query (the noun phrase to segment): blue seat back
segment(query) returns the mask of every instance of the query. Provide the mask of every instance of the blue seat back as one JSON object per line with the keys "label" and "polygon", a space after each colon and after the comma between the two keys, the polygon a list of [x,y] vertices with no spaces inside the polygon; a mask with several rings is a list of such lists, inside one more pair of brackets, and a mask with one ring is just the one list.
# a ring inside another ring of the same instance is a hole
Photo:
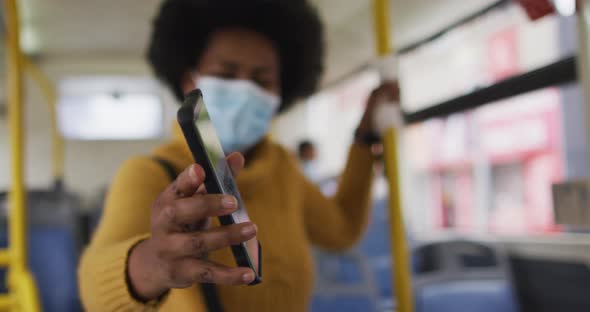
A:
{"label": "blue seat back", "polygon": [[479,311],[515,312],[518,310],[509,270],[507,259],[499,249],[494,246],[477,242],[461,240],[455,240],[426,244],[417,248],[415,252],[418,260],[416,267],[415,286],[416,312]]}
{"label": "blue seat back", "polygon": [[66,228],[50,227],[37,227],[31,229],[29,241],[30,250],[29,263],[33,274],[37,282],[39,289],[44,311],[54,311],[73,312],[81,310],[79,301],[76,272],[77,262],[77,254],[76,243],[70,230]]}
{"label": "blue seat back", "polygon": [[[75,199],[67,194],[63,194],[47,192],[30,192],[28,196],[29,211],[28,240],[28,262],[34,278],[37,284],[43,310],[49,312],[77,312],[82,310],[78,294],[77,279],[76,273],[79,250],[77,220],[75,206]],[[0,246],[6,247],[8,238],[6,217],[4,217],[0,231]],[[0,290],[6,293],[6,270],[1,270],[0,275]],[[1,206],[5,204],[5,196],[0,196]]]}
{"label": "blue seat back", "polygon": [[515,312],[514,295],[509,284],[506,280],[467,280],[463,281],[450,281],[427,285],[419,289],[416,293],[416,311],[425,312],[469,312],[473,311],[482,312]]}
{"label": "blue seat back", "polygon": [[325,311],[373,311],[380,310],[384,307],[391,307],[392,297],[391,265],[388,212],[386,199],[379,199],[374,201],[371,217],[366,234],[357,247],[348,252],[340,254],[332,254],[319,251],[316,254],[317,287],[312,304],[312,311],[320,312]]}
{"label": "blue seat back", "polygon": [[314,297],[312,304],[311,312],[330,312],[334,311],[343,312],[368,312],[375,311],[375,308],[371,308],[376,304],[367,297],[363,296],[340,296],[330,297],[322,296],[320,297]]}
{"label": "blue seat back", "polygon": [[[29,230],[28,244],[29,248],[28,262],[31,270],[36,281],[40,297],[42,303],[43,311],[70,312],[81,311],[80,303],[78,298],[76,273],[77,261],[77,252],[76,245],[71,232],[67,228],[36,227]],[[6,270],[0,270],[0,288],[1,292],[7,292],[6,281]],[[0,237],[0,243],[4,248],[7,244],[7,236],[4,232]]]}

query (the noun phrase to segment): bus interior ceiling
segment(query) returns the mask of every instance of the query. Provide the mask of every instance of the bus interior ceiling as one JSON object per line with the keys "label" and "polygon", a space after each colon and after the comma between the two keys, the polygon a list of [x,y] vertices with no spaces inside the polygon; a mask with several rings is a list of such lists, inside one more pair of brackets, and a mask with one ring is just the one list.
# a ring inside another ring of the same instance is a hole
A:
{"label": "bus interior ceiling", "polygon": [[[104,1],[93,3],[81,3],[70,0],[51,1],[23,0],[21,4],[23,50],[34,59],[57,86],[61,79],[79,76],[123,76],[150,77],[151,73],[144,58],[151,20],[160,2],[156,0],[144,1],[140,4],[131,2],[123,4],[115,1]],[[326,71],[324,77],[324,86],[343,80],[357,72],[375,59],[370,1],[356,1],[316,0],[316,4],[326,25],[327,39]],[[73,140],[66,145],[67,168],[65,182],[75,191],[88,198],[101,187],[108,183],[114,171],[129,156],[147,152],[160,139],[133,141],[93,141]],[[470,1],[457,7],[458,0],[437,1],[436,6],[428,1],[399,1],[391,2],[394,46],[405,46],[434,33],[440,28],[493,2],[489,0]],[[51,159],[46,157],[34,157],[31,155],[44,155],[52,150],[48,136],[50,127],[45,100],[33,82],[27,79],[26,107],[27,141],[26,178],[27,186],[43,188],[51,183]],[[176,103],[166,90],[161,90],[169,121],[173,118]],[[0,148],[0,165],[4,168],[9,168],[8,145],[4,144]],[[93,157],[103,150],[109,150],[109,157],[95,163]],[[304,135],[306,129],[291,129],[295,134],[286,134],[287,139]],[[9,175],[1,175],[0,188],[6,188],[9,183]],[[3,113],[1,132],[7,138],[6,117]],[[283,129],[279,123],[277,139],[282,140]],[[0,103],[6,104],[5,92],[0,92]],[[286,120],[300,118],[295,113],[293,118],[285,115]],[[6,74],[5,70],[0,73],[2,81]],[[284,128],[293,128],[286,122]]]}

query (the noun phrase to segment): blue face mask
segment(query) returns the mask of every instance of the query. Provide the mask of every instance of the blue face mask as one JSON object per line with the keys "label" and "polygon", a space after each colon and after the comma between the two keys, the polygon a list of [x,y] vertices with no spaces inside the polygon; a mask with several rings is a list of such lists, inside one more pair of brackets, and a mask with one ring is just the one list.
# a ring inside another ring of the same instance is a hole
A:
{"label": "blue face mask", "polygon": [[226,154],[237,151],[244,152],[260,141],[268,131],[271,120],[279,106],[280,98],[262,89],[249,80],[229,80],[206,76],[200,76],[196,83],[203,94],[203,98],[209,114],[222,146]]}

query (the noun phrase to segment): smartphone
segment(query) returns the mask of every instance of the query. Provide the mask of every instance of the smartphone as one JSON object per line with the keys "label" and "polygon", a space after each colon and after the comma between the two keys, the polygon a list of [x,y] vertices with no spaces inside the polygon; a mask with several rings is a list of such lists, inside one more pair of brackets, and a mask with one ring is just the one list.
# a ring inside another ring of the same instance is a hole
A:
{"label": "smartphone", "polygon": [[[201,91],[196,89],[186,95],[185,100],[177,115],[177,119],[196,163],[202,166],[206,175],[204,183],[208,194],[226,194],[234,196],[238,203],[238,210],[232,214],[218,217],[222,226],[246,222],[250,220],[239,192],[221,145],[214,128],[214,123],[207,112]],[[255,273],[256,278],[250,285],[261,283],[261,247],[257,239],[254,238],[246,242],[231,246],[232,252],[238,266],[251,268]]]}

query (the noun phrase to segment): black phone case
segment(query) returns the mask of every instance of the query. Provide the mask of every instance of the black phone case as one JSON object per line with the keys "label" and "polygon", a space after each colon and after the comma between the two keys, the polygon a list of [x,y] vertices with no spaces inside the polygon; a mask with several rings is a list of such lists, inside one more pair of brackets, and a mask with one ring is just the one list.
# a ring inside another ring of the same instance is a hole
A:
{"label": "black phone case", "polygon": [[[215,174],[213,165],[206,152],[204,142],[199,132],[194,126],[194,111],[199,102],[202,97],[202,93],[198,88],[185,95],[185,100],[182,106],[178,111],[177,118],[187,143],[195,161],[204,169],[206,176],[204,183],[208,193],[213,194],[223,194],[220,182]],[[256,274],[255,280],[248,285],[254,285],[262,282],[262,251],[260,243],[258,241],[258,271],[254,267],[244,244],[234,245],[231,246],[232,253],[238,266],[251,268]],[[227,215],[218,218],[222,226],[236,224],[232,215]],[[242,199],[238,196],[238,205],[243,205]]]}

